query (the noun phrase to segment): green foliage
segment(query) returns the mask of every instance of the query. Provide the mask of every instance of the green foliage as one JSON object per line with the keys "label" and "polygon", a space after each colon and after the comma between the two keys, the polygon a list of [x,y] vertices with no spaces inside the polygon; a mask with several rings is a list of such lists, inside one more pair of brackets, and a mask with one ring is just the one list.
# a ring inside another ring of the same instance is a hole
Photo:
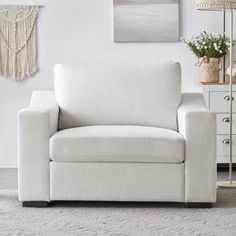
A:
{"label": "green foliage", "polygon": [[199,58],[205,57],[212,58],[220,58],[224,56],[229,52],[230,44],[230,40],[228,36],[218,34],[218,35],[209,34],[204,31],[200,35],[185,42],[192,52]]}

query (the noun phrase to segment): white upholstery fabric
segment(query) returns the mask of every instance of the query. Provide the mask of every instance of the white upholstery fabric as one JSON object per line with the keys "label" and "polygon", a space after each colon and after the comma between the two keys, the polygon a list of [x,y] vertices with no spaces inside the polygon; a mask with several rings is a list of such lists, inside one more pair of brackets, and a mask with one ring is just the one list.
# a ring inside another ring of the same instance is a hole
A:
{"label": "white upholstery fabric", "polygon": [[171,62],[163,64],[155,63],[129,63],[89,62],[91,63],[67,64],[60,64],[56,65],[54,71],[55,91],[57,103],[60,107],[60,128],[63,129],[81,126],[96,125],[139,125],[152,126],[177,130],[177,111],[181,98],[181,71],[179,63],[175,63]]}
{"label": "white upholstery fabric", "polygon": [[[180,101],[180,73],[179,64],[174,63],[165,65],[147,64],[82,63],[78,65],[58,65],[55,69],[55,80],[57,103],[54,93],[49,91],[33,93],[29,107],[19,112],[19,201],[81,200],[147,201],[216,202],[216,121],[215,114],[206,109],[202,94],[183,94],[181,104],[178,110],[178,134],[176,131],[177,108]],[[75,127],[57,132],[59,107],[57,101],[61,109],[61,127]],[[86,124],[91,126],[86,127],[79,127]],[[53,159],[50,163],[50,153]]]}
{"label": "white upholstery fabric", "polygon": [[183,94],[181,104],[178,113],[179,132],[184,136],[185,140],[185,202],[216,202],[216,118],[214,113],[207,110],[205,104],[204,99],[202,94]]}
{"label": "white upholstery fabric", "polygon": [[81,127],[63,130],[56,133],[50,138],[50,156],[53,161],[72,162],[80,161],[89,162],[163,162],[167,163],[172,162],[178,163],[184,161],[184,140],[182,135],[172,130],[152,127],[138,126],[89,126],[85,127]]}
{"label": "white upholstery fabric", "polygon": [[75,163],[68,163],[50,162],[50,200],[90,200],[94,201],[98,200],[107,201],[165,201],[184,202],[184,164],[137,163],[83,163],[79,162]]}
{"label": "white upholstery fabric", "polygon": [[57,104],[56,104],[54,92],[46,91],[33,93],[29,107],[19,112],[19,142],[18,179],[19,199],[22,201],[50,201],[49,190],[50,181],[49,176],[49,164],[50,160],[49,155],[49,139],[52,134],[57,131],[58,117],[59,108]]}

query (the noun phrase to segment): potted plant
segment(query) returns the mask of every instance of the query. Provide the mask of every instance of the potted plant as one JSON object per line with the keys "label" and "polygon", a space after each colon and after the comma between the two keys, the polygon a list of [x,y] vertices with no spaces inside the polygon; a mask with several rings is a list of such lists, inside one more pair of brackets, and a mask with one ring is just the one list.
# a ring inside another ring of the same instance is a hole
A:
{"label": "potted plant", "polygon": [[227,54],[229,50],[230,46],[230,40],[227,36],[219,34],[217,35],[209,34],[204,31],[199,36],[195,37],[190,40],[186,41],[185,42],[192,52],[197,56],[198,60],[199,72],[200,82],[206,83],[207,82],[218,82],[219,80],[219,71],[221,70],[222,66],[221,58]]}

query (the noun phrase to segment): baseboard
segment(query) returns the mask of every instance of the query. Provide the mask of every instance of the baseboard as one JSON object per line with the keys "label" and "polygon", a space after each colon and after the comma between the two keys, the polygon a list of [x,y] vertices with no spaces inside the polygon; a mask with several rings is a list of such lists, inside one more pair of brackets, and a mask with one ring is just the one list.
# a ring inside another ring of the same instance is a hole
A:
{"label": "baseboard", "polygon": [[12,169],[10,168],[14,169],[18,168],[17,164],[0,164],[0,170],[1,168],[4,169]]}

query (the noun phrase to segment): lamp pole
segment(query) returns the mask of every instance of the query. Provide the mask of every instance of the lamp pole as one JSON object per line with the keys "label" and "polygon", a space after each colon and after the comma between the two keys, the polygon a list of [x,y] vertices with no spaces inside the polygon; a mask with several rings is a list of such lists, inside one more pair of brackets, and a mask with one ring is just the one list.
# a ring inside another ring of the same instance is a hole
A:
{"label": "lamp pole", "polygon": [[233,11],[231,8],[230,13],[230,85],[229,83],[230,89],[230,106],[229,110],[230,114],[230,135],[229,158],[229,181],[231,185],[232,183],[232,154],[233,156],[232,149],[233,145],[232,132],[232,121],[233,123],[232,114],[233,111],[232,106],[233,101],[232,90],[232,77],[233,55],[232,56],[233,48]]}
{"label": "lamp pole", "polygon": [[[224,56],[223,59],[223,80],[224,84],[226,80],[225,76],[226,68],[226,56]],[[226,31],[226,27],[225,23],[226,17],[226,13],[224,9],[223,14],[223,30],[224,36],[225,38]]]}

